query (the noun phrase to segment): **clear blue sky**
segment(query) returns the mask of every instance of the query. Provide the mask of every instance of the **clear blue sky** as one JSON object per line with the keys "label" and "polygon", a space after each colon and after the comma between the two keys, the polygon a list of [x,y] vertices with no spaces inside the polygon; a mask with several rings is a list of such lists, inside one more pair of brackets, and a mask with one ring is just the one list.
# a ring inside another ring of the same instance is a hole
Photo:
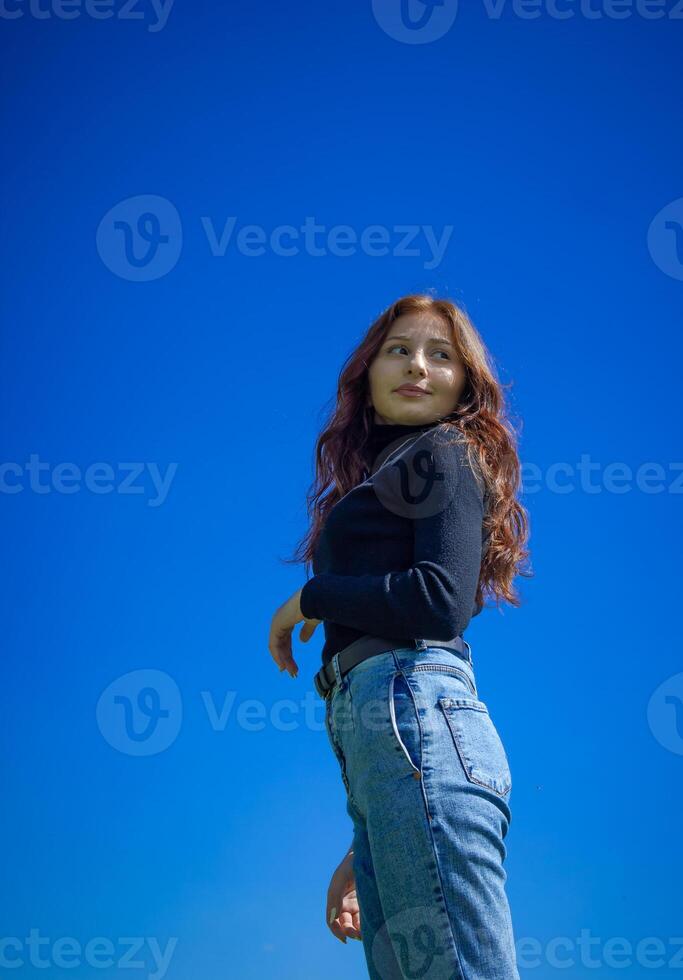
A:
{"label": "clear blue sky", "polygon": [[[397,2],[224,4],[178,0],[168,9],[138,0],[135,20],[114,0],[106,20],[87,7],[7,0],[0,22],[3,86],[2,266],[6,274],[2,321],[2,749],[8,771],[1,817],[4,876],[1,936],[16,940],[3,955],[25,962],[24,974],[45,976],[37,955],[74,977],[126,976],[124,956],[144,961],[135,977],[155,976],[154,942],[169,952],[169,980],[365,978],[361,944],[340,945],[323,925],[326,884],[351,837],[342,782],[322,725],[322,705],[312,690],[323,634],[295,647],[299,679],[278,673],[266,646],[273,610],[305,582],[304,568],[282,564],[304,532],[315,439],[331,405],[341,364],[380,311],[402,293],[429,289],[464,303],[492,352],[519,418],[535,579],[520,582],[523,607],[485,610],[469,629],[479,686],[507,748],[513,775],[507,872],[516,937],[529,940],[521,975],[548,980],[569,957],[571,978],[614,970],[616,936],[632,945],[622,977],[661,976],[681,952],[683,685],[678,613],[681,536],[680,362],[683,291],[681,102],[683,25],[680,15],[648,20],[641,5],[559,3],[575,16],[559,20],[549,3],[499,8],[471,0],[432,11],[423,36],[402,22]],[[635,950],[649,936],[662,948],[646,962]],[[137,729],[124,726],[125,712],[138,706]],[[126,952],[125,937],[139,937],[140,952]]]}

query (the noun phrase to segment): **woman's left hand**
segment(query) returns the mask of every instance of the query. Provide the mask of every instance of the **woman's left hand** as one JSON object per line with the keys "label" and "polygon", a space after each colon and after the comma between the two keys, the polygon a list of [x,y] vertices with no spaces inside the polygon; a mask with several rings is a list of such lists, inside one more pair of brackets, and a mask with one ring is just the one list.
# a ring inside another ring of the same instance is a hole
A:
{"label": "woman's left hand", "polygon": [[313,619],[306,619],[301,611],[299,598],[302,590],[298,589],[282,606],[278,608],[271,623],[269,642],[270,653],[282,672],[285,668],[292,677],[298,676],[298,667],[293,658],[291,637],[294,626],[301,621],[305,622],[298,636],[304,642],[308,642],[321,620]]}

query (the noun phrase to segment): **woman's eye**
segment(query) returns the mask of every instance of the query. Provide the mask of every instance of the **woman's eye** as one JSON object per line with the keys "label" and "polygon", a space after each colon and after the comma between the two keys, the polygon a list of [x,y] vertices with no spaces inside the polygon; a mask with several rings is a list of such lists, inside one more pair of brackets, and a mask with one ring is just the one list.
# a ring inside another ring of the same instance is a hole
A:
{"label": "woman's eye", "polygon": [[[407,351],[407,347],[404,345],[392,345],[387,351],[388,354],[395,350],[402,350]],[[449,356],[447,352],[442,350],[438,350],[433,353],[440,353],[445,355],[446,359],[449,359]]]}

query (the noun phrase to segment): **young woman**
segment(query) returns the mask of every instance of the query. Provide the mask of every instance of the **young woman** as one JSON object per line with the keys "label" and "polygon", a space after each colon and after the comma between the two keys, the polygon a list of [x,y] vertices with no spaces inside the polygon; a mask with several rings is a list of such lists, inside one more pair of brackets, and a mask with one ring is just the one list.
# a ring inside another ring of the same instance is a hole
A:
{"label": "young woman", "polygon": [[521,482],[515,435],[504,414],[504,399],[485,346],[466,314],[451,301],[413,294],[394,302],[372,325],[341,371],[335,413],[316,444],[316,481],[308,495],[312,524],[294,560],[312,561],[314,575],[274,614],[269,648],[280,669],[298,675],[290,641],[294,626],[304,620],[299,638],[306,643],[322,621],[326,638],[314,686],[324,699],[327,734],[340,766],[354,831],[352,846],[334,873],[328,892],[326,917],[334,936],[361,938],[371,980],[422,976],[431,980],[518,980],[511,916],[505,891],[504,840],[510,821],[511,774],[505,750],[485,703],[479,699],[470,645],[462,638],[471,618],[482,610],[486,596],[520,605],[512,580],[526,574],[528,517],[515,496]]}

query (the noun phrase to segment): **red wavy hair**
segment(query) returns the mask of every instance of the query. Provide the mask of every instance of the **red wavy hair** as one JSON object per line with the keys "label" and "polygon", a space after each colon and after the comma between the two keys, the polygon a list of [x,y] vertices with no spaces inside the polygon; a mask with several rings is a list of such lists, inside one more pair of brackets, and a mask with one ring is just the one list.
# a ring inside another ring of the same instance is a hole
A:
{"label": "red wavy hair", "polygon": [[370,402],[368,368],[381,347],[393,322],[402,315],[412,313],[430,313],[439,316],[450,330],[452,341],[465,369],[466,381],[456,410],[441,421],[464,436],[471,460],[473,455],[485,484],[484,548],[475,604],[482,607],[486,597],[493,597],[498,607],[503,600],[518,607],[521,603],[512,583],[518,574],[529,578],[533,574],[527,566],[529,526],[527,513],[516,497],[521,485],[521,469],[517,449],[517,435],[507,416],[503,385],[499,382],[490,356],[478,332],[463,309],[450,300],[434,298],[427,294],[409,294],[395,301],[372,323],[360,345],[348,356],[339,376],[335,411],[315,444],[316,475],[306,497],[310,527],[291,558],[283,561],[312,563],[315,550],[327,514],[340,498],[364,479],[368,471],[364,451],[373,422],[375,409]]}

